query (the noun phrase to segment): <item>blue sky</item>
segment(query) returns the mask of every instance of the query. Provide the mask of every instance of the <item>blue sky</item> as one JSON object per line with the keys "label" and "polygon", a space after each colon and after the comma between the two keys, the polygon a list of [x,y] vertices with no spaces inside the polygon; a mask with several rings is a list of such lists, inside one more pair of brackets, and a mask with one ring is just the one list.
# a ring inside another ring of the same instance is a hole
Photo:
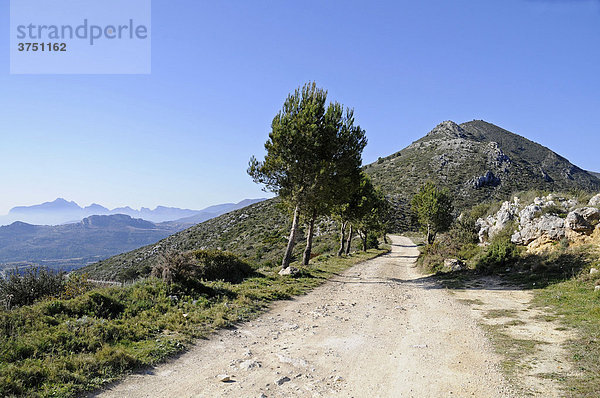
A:
{"label": "blue sky", "polygon": [[[600,1],[540,1],[528,0],[478,1],[252,1],[154,0],[152,7],[152,75],[9,75],[8,37],[0,41],[0,164],[1,176],[0,215],[13,206],[38,203],[61,196],[85,206],[95,201],[109,207],[166,205],[193,208],[265,195],[245,173],[250,155],[262,156],[271,121],[288,93],[310,79],[329,90],[329,97],[355,109],[357,120],[367,132],[369,143],[364,153],[365,164],[394,152],[417,140],[442,120],[467,121],[481,118],[548,146],[584,169],[600,171]],[[8,0],[1,0],[0,31],[8,32]]]}

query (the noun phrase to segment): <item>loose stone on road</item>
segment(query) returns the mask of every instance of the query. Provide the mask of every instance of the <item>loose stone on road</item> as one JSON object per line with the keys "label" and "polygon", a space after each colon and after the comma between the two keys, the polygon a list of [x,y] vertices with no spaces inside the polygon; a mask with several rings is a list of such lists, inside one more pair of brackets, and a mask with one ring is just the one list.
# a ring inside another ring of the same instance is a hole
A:
{"label": "loose stone on road", "polygon": [[392,236],[392,250],[389,254],[357,265],[304,296],[274,304],[271,309],[253,321],[244,324],[235,329],[223,330],[197,345],[174,361],[158,366],[149,372],[130,376],[122,382],[99,394],[100,397],[368,397],[510,397],[511,393],[497,367],[499,361],[468,308],[437,285],[420,276],[415,267],[418,250],[409,238]]}

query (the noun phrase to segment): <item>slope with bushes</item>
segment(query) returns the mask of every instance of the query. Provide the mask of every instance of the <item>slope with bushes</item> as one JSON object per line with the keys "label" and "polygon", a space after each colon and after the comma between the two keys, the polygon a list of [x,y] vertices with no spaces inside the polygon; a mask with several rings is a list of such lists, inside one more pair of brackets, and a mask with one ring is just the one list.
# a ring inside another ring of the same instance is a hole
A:
{"label": "slope with bushes", "polygon": [[439,188],[448,188],[454,199],[454,206],[459,212],[484,201],[503,200],[515,192],[536,189],[552,191],[583,191],[590,192],[600,190],[600,179],[574,165],[548,148],[485,121],[473,121],[461,124],[448,121],[440,124],[425,136],[402,150],[366,166],[365,170],[372,178],[397,205],[396,229],[409,229],[412,225],[408,210],[410,200],[417,191],[421,182],[431,179]]}
{"label": "slope with bushes", "polygon": [[196,338],[206,335],[217,328],[228,326],[251,318],[270,302],[302,293],[323,282],[330,276],[356,263],[382,254],[387,250],[372,250],[341,258],[324,255],[316,258],[312,266],[293,278],[278,276],[278,267],[257,269],[243,260],[229,254],[212,251],[193,252],[193,259],[175,259],[169,265],[170,278],[158,267],[162,278],[149,278],[122,287],[90,288],[76,292],[67,283],[61,292],[47,291],[51,296],[29,305],[24,305],[9,310],[0,308],[0,384],[0,396],[38,396],[73,397],[106,384],[133,370],[155,364],[184,349]]}
{"label": "slope with bushes", "polygon": [[[290,217],[287,211],[283,208],[279,199],[274,198],[220,216],[170,236],[153,245],[146,246],[130,252],[115,256],[83,268],[77,272],[86,273],[95,279],[126,281],[149,275],[153,267],[159,264],[172,253],[203,249],[215,249],[228,251],[259,265],[270,266],[277,264],[281,261],[289,233]],[[321,254],[337,247],[336,236],[336,227],[333,221],[325,218],[315,226],[314,255]],[[298,259],[302,249],[299,244],[294,253]],[[298,237],[299,242],[303,237],[302,232]]]}

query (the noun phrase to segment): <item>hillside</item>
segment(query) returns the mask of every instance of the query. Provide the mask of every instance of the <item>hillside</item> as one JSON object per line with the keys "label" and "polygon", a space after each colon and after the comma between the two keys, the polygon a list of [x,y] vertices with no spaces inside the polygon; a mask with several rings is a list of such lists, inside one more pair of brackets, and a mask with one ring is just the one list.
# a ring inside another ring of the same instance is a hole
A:
{"label": "hillside", "polygon": [[103,215],[88,217],[77,223],[54,226],[33,225],[20,222],[16,222],[8,226],[0,226],[0,270],[30,264],[37,264],[65,269],[76,268],[104,258],[152,243],[183,229],[187,228],[190,224],[168,223],[155,224],[141,219],[135,219],[125,215]]}
{"label": "hillside", "polygon": [[[554,191],[584,190],[591,191],[600,190],[600,180],[543,146],[483,121],[475,121],[458,125],[453,122],[443,122],[424,137],[402,150],[365,167],[366,171],[397,205],[395,230],[408,229],[411,225],[407,203],[423,180],[431,179],[451,190],[457,208],[461,209],[486,200],[507,198],[513,192],[535,189]],[[280,208],[278,199],[271,199],[215,218],[178,233],[159,242],[88,266],[82,270],[97,278],[127,280],[148,274],[153,266],[164,259],[164,254],[173,250],[188,250],[206,248],[217,248],[233,252],[259,264],[272,265],[279,262],[285,247],[289,230],[290,217]],[[330,221],[322,221],[317,229],[314,253],[320,253],[336,245],[337,227]],[[301,244],[295,248],[298,255],[303,248]],[[298,240],[303,240],[301,229]]]}
{"label": "hillside", "polygon": [[[182,251],[212,248],[233,252],[248,260],[266,266],[279,264],[287,242],[291,220],[286,211],[281,207],[279,199],[275,198],[260,202],[209,220],[168,237],[155,244],[146,246],[133,251],[115,256],[83,268],[78,272],[85,272],[94,278],[116,280],[129,280],[148,275],[153,266],[164,260],[164,255],[172,251]],[[316,226],[313,253],[317,255],[328,249],[335,247],[334,236],[335,225],[327,221],[323,221]],[[295,250],[296,255],[300,255],[304,245],[298,244]],[[303,239],[303,231],[300,227],[299,242]]]}
{"label": "hillside", "polygon": [[365,167],[366,171],[372,178],[396,203],[400,211],[396,226],[400,229],[409,227],[410,221],[407,212],[408,202],[419,187],[419,183],[428,179],[450,190],[456,209],[461,210],[486,200],[508,198],[511,193],[534,189],[546,191],[565,191],[582,190],[592,192],[600,190],[600,179],[581,169],[546,147],[484,121],[472,121],[458,125],[450,120],[437,126],[425,136],[404,149]]}

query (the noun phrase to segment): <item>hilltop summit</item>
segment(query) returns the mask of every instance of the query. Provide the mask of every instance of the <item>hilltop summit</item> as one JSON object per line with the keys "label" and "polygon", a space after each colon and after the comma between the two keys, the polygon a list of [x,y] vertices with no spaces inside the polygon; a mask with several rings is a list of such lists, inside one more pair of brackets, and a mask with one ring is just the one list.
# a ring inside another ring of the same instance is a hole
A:
{"label": "hilltop summit", "polygon": [[455,207],[460,210],[489,199],[503,199],[515,192],[533,189],[549,191],[562,191],[581,190],[593,192],[600,190],[600,179],[576,166],[563,157],[543,146],[495,125],[481,120],[458,124],[452,121],[442,122],[423,137],[402,150],[364,168],[377,185],[381,186],[387,194],[396,201],[402,215],[398,221],[400,227],[407,227],[409,222],[406,210],[409,201],[423,181],[430,180],[449,189],[454,199]]}

